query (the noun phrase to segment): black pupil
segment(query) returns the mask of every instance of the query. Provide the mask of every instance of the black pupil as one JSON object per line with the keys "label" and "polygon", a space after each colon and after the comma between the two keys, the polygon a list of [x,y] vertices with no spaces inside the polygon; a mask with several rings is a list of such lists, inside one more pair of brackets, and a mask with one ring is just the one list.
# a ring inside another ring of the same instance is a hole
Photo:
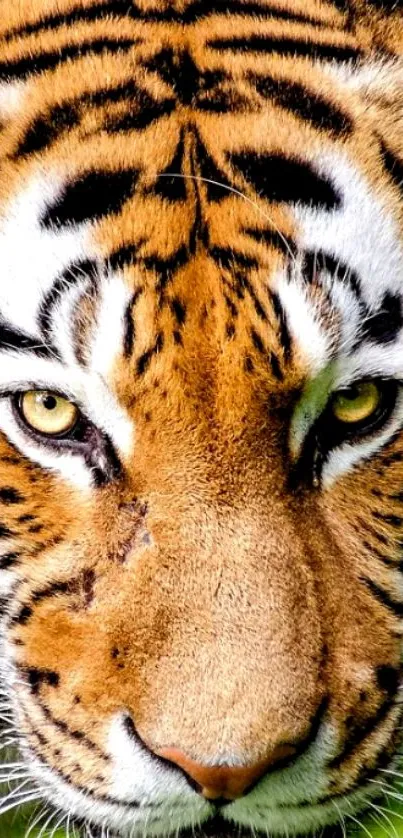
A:
{"label": "black pupil", "polygon": [[352,401],[356,400],[360,396],[360,392],[358,386],[352,386],[348,389],[340,391],[343,397]]}
{"label": "black pupil", "polygon": [[54,397],[56,396],[48,395],[43,398],[43,405],[46,409],[50,411],[54,410],[57,406],[57,399]]}

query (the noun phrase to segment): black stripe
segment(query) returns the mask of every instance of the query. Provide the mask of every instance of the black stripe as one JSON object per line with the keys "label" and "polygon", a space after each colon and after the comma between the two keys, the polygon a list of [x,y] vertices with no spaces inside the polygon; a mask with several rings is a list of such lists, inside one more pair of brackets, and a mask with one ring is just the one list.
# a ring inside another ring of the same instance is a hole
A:
{"label": "black stripe", "polygon": [[206,192],[208,201],[217,203],[229,197],[233,190],[232,186],[225,174],[218,166],[200,138],[196,136],[196,145],[195,154],[198,166],[199,176],[204,179],[206,186]]}
{"label": "black stripe", "polygon": [[64,294],[69,292],[71,286],[79,282],[85,282],[87,278],[92,279],[96,276],[97,268],[96,263],[90,260],[86,260],[72,265],[56,278],[51,288],[43,297],[38,310],[37,319],[38,325],[45,340],[48,341],[52,338],[52,320],[55,307],[61,300]]}
{"label": "black stripe", "polygon": [[376,667],[376,677],[379,689],[387,694],[389,698],[393,698],[396,694],[399,688],[400,672],[400,668],[389,664],[383,664]]}
{"label": "black stripe", "polygon": [[26,625],[33,613],[32,608],[28,605],[23,605],[15,616],[12,618],[11,623],[13,625]]}
{"label": "black stripe", "polygon": [[70,44],[53,51],[30,54],[22,58],[18,58],[0,62],[0,79],[10,80],[15,79],[23,79],[33,74],[37,74],[60,66],[73,58],[82,58],[90,54],[115,53],[129,50],[139,43],[139,39],[115,39],[103,37],[89,41],[84,41],[77,44]]}
{"label": "black stripe", "polygon": [[253,344],[256,350],[261,354],[265,354],[266,350],[263,341],[261,337],[254,328],[251,328],[250,332]]}
{"label": "black stripe", "polygon": [[239,153],[228,153],[228,157],[233,166],[240,171],[243,176],[260,196],[271,201],[290,203],[302,203],[309,206],[323,207],[328,210],[340,207],[341,200],[331,182],[318,174],[308,162],[289,158],[280,154],[258,154],[253,151],[244,151]]}
{"label": "black stripe", "polygon": [[145,244],[146,240],[143,238],[136,242],[123,245],[113,252],[108,258],[108,263],[113,270],[121,270],[136,263],[138,259],[137,253],[141,246]]}
{"label": "black stripe", "polygon": [[171,300],[171,309],[176,319],[178,326],[181,327],[183,326],[186,320],[186,314],[187,316],[186,308],[186,304],[176,297]]}
{"label": "black stripe", "polygon": [[279,79],[268,76],[258,76],[250,73],[249,80],[263,97],[286,109],[318,129],[327,131],[336,136],[347,135],[351,133],[353,127],[351,117],[321,95],[311,90],[304,85],[289,80]]}
{"label": "black stripe", "polygon": [[275,378],[279,381],[283,381],[284,377],[280,364],[278,357],[275,353],[270,353],[270,364],[272,372]]}
{"label": "black stripe", "polygon": [[138,177],[138,169],[121,169],[116,171],[92,170],[71,183],[66,184],[62,193],[53,206],[49,207],[43,215],[41,221],[42,227],[61,227],[72,224],[78,224],[88,221],[95,221],[107,215],[119,213],[124,204],[132,195],[135,189]]}
{"label": "black stripe", "polygon": [[248,3],[243,0],[227,0],[224,5],[221,0],[212,0],[208,3],[204,0],[199,0],[188,6],[183,12],[179,12],[171,6],[162,11],[144,11],[140,9],[130,0],[110,0],[110,2],[95,3],[85,8],[81,5],[63,13],[44,16],[39,20],[9,30],[3,37],[5,43],[15,37],[19,39],[36,33],[54,30],[64,25],[70,26],[80,22],[90,22],[115,17],[152,22],[179,22],[185,24],[191,24],[197,20],[216,15],[239,15],[243,17],[258,17],[262,19],[274,19],[285,20],[313,25],[323,26],[323,21],[311,15],[276,7],[266,6],[262,3],[252,2]]}
{"label": "black stripe", "polygon": [[372,718],[366,724],[357,724],[353,731],[348,737],[343,749],[336,758],[332,759],[329,765],[330,768],[335,769],[339,768],[346,759],[353,755],[356,750],[372,733],[378,729],[380,725],[387,717],[390,712],[394,709],[395,705],[392,699],[388,698],[380,707]]}
{"label": "black stripe", "polygon": [[154,346],[145,352],[138,358],[136,367],[137,375],[141,376],[146,372],[154,355],[156,355],[162,350],[164,342],[164,337],[162,333],[158,333],[155,341]]}
{"label": "black stripe", "polygon": [[2,539],[6,539],[14,537],[17,534],[12,530],[4,523],[0,523],[0,538]]}
{"label": "black stripe", "polygon": [[0,569],[4,570],[9,569],[15,566],[18,562],[20,558],[20,553],[16,552],[9,552],[11,553],[4,554],[0,556]]}
{"label": "black stripe", "polygon": [[389,14],[393,12],[400,12],[403,8],[403,0],[366,0],[366,4],[371,7],[381,11],[386,14]]}
{"label": "black stripe", "polygon": [[25,674],[31,690],[34,695],[38,694],[40,689],[43,684],[56,688],[59,686],[60,678],[59,674],[51,670],[45,669],[34,668],[21,668],[21,672]]}
{"label": "black stripe", "polygon": [[17,504],[21,503],[25,501],[25,499],[21,492],[14,487],[7,486],[0,488],[0,503],[8,505],[12,504]]}
{"label": "black stripe", "polygon": [[385,514],[377,511],[373,511],[372,514],[373,517],[384,522],[389,525],[396,528],[400,528],[403,524],[403,520],[401,517],[391,514]]}
{"label": "black stripe", "polygon": [[84,7],[80,5],[64,13],[45,15],[38,20],[20,27],[11,28],[3,37],[3,41],[7,42],[14,38],[22,39],[31,35],[48,31],[52,31],[62,26],[71,26],[77,23],[84,22],[91,22],[115,16],[123,17],[127,17],[133,7],[130,0],[113,0],[109,2],[96,3],[92,6]]}
{"label": "black stripe", "polygon": [[155,255],[144,257],[139,264],[143,264],[145,269],[155,272],[158,277],[158,281],[156,285],[157,292],[161,293],[172,279],[174,275],[182,266],[186,265],[189,259],[189,252],[186,246],[182,245],[175,253],[165,259]]}
{"label": "black stripe", "polygon": [[287,316],[283,306],[277,293],[269,291],[269,294],[273,307],[274,312],[279,325],[280,332],[279,337],[281,347],[284,353],[284,359],[289,362],[292,351],[292,340],[287,321]]}
{"label": "black stripe", "polygon": [[315,251],[305,251],[302,269],[303,276],[306,282],[310,283],[317,281],[319,272],[326,271],[335,279],[350,287],[354,294],[360,299],[361,295],[360,281],[357,275],[349,266],[337,259],[332,255],[321,250]]}
{"label": "black stripe", "polygon": [[131,112],[115,117],[110,117],[106,123],[105,128],[108,133],[117,133],[143,130],[153,123],[165,116],[169,115],[175,108],[175,101],[172,99],[167,99],[160,101],[154,100],[144,91],[140,91],[135,111]]}
{"label": "black stripe", "polygon": [[16,330],[10,325],[0,319],[0,351],[30,352],[40,357],[53,358],[58,356],[57,350],[48,344],[46,345],[40,340]]}
{"label": "black stripe", "polygon": [[[86,465],[90,471],[93,483],[96,488],[101,488],[113,480],[117,480],[121,475],[123,470],[122,466],[111,439],[104,433],[93,427],[92,431],[93,439],[93,445],[83,452]],[[101,469],[99,466],[99,460],[101,451],[103,455],[102,459],[105,464]]]}
{"label": "black stripe", "polygon": [[339,12],[346,13],[350,11],[350,0],[332,0],[332,4]]}
{"label": "black stripe", "polygon": [[75,585],[77,589],[77,580],[73,578],[73,580],[54,582],[43,588],[34,592],[31,597],[30,604],[34,603],[36,604],[46,599],[55,597],[59,594],[73,593]]}
{"label": "black stripe", "polygon": [[359,516],[357,518],[357,522],[359,526],[364,532],[368,533],[376,539],[380,543],[386,546],[390,546],[390,541],[389,537],[384,534],[379,532],[372,526],[366,521]]}
{"label": "black stripe", "polygon": [[41,710],[48,721],[60,730],[66,735],[71,738],[81,742],[85,746],[96,753],[104,762],[109,762],[109,757],[100,749],[98,745],[81,731],[71,728],[66,722],[55,717],[47,706],[37,697],[36,701]]}
{"label": "black stripe", "polygon": [[295,256],[297,253],[297,247],[295,242],[289,237],[276,230],[247,227],[241,228],[241,232],[249,236],[257,242],[267,244],[289,256]]}
{"label": "black stripe", "polygon": [[186,180],[182,175],[184,171],[184,158],[185,150],[184,137],[181,135],[172,158],[166,168],[159,175],[154,186],[150,188],[150,193],[154,194],[173,203],[186,200],[187,194],[187,184]]}
{"label": "black stripe", "polygon": [[363,52],[358,47],[321,43],[296,38],[268,37],[255,35],[250,37],[214,38],[207,41],[206,45],[211,48],[217,50],[247,53],[249,52],[270,54],[289,55],[299,57],[307,57],[338,61],[358,60]]}
{"label": "black stripe", "polygon": [[122,269],[126,266],[137,264],[142,266],[147,270],[155,272],[158,277],[156,288],[157,292],[161,293],[174,276],[175,272],[188,262],[189,254],[187,247],[183,245],[174,253],[171,256],[164,259],[155,254],[150,256],[140,257],[137,254],[137,250],[146,242],[143,238],[136,243],[124,245],[112,253],[108,260],[108,262],[113,269]]}
{"label": "black stripe", "polygon": [[403,561],[396,560],[385,554],[365,539],[362,543],[362,546],[370,553],[372,557],[375,557],[381,561],[386,566],[390,568],[395,569],[401,572],[403,571]]}
{"label": "black stripe", "polygon": [[125,357],[130,357],[133,351],[135,336],[135,327],[133,314],[133,310],[139,298],[144,290],[142,287],[137,289],[132,296],[130,301],[126,308],[124,319],[123,353]]}
{"label": "black stripe", "polygon": [[19,143],[17,148],[12,157],[16,159],[21,156],[26,156],[43,150],[59,139],[60,135],[65,132],[70,130],[79,123],[79,115],[77,110],[72,104],[68,103],[64,105],[58,105],[51,109],[47,115],[36,118]]}
{"label": "black stripe", "polygon": [[380,144],[383,163],[386,170],[396,186],[403,192],[403,160],[399,158],[382,142]]}
{"label": "black stripe", "polygon": [[13,156],[25,156],[51,146],[62,134],[78,124],[80,120],[80,108],[86,106],[102,106],[123,101],[135,104],[137,109],[147,103],[143,97],[148,95],[137,86],[134,82],[130,80],[113,86],[92,91],[85,91],[62,105],[58,104],[48,110],[44,115],[37,117],[20,140],[19,144]]}
{"label": "black stripe", "polygon": [[403,492],[396,492],[398,493],[393,493],[389,495],[388,496],[389,499],[392,500],[396,501],[400,503],[403,503]]}
{"label": "black stripe", "polygon": [[8,609],[9,603],[9,597],[7,596],[0,595],[0,618],[2,618],[6,613]]}
{"label": "black stripe", "polygon": [[369,340],[383,344],[392,342],[396,340],[400,331],[403,326],[403,310],[402,299],[400,295],[386,292],[380,304],[378,312],[366,316],[363,331],[363,340]]}
{"label": "black stripe", "polygon": [[12,619],[12,624],[26,625],[32,616],[33,614],[33,604],[37,604],[46,599],[55,597],[59,594],[73,594],[78,588],[78,584],[76,579],[73,579],[66,582],[58,582],[52,583],[44,588],[34,591],[29,600],[21,606],[19,610]]}
{"label": "black stripe", "polygon": [[403,614],[403,602],[397,601],[392,598],[389,593],[379,586],[372,580],[367,577],[361,577],[361,579],[376,599],[386,608],[396,616],[401,617]]}
{"label": "black stripe", "polygon": [[259,263],[257,259],[234,249],[215,246],[210,248],[209,254],[218,265],[223,268],[229,270],[235,268],[239,268],[251,270],[259,268]]}

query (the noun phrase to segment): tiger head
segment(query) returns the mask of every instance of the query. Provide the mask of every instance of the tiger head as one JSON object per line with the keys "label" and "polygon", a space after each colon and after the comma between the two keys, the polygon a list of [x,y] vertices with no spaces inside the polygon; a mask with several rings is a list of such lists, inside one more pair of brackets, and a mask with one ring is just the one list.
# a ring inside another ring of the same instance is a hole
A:
{"label": "tiger head", "polygon": [[[242,827],[246,833],[303,834],[355,816],[387,787],[399,746],[401,659],[403,483],[403,302],[401,62],[367,55],[369,33],[380,38],[383,12],[348,29],[345,12],[330,3],[296,4],[295,12],[236,4],[158,3],[94,4],[7,2],[0,48],[0,265],[0,574],[3,691],[23,763],[32,780],[27,797],[41,794],[94,835],[162,835],[201,826],[220,836]],[[395,50],[396,16],[389,14],[382,36]]]}

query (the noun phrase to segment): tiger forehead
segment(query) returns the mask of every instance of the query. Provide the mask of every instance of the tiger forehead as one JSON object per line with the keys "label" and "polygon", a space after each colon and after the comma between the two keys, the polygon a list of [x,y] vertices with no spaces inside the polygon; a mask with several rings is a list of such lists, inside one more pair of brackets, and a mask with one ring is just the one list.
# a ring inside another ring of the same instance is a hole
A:
{"label": "tiger forehead", "polygon": [[[199,353],[199,368],[217,366],[217,358],[236,359],[246,374],[260,370],[274,382],[282,382],[297,342],[320,365],[327,356],[326,338],[319,337],[319,326],[337,333],[343,313],[351,328],[341,335],[345,345],[356,346],[362,320],[379,317],[368,336],[387,343],[399,333],[401,301],[395,290],[401,279],[400,243],[382,205],[368,195],[368,181],[376,180],[388,196],[388,215],[400,213],[399,166],[392,149],[369,140],[373,126],[362,118],[362,103],[326,72],[321,61],[343,62],[363,57],[369,42],[358,27],[353,35],[341,10],[329,4],[296,4],[290,9],[251,3],[233,2],[229,8],[219,3],[138,3],[94,5],[50,9],[25,2],[8,16],[0,46],[0,77],[22,94],[24,120],[9,96],[4,125],[2,171],[6,205],[3,229],[3,263],[8,277],[5,313],[24,332],[32,331],[57,351],[64,321],[72,316],[77,327],[77,347],[61,346],[81,362],[89,352],[89,324],[96,322],[98,357],[104,362],[109,304],[124,324],[107,342],[134,363],[138,381],[161,363],[190,367]],[[27,237],[35,251],[29,265],[30,282],[23,310],[17,290],[27,271],[26,255],[16,242]],[[103,276],[124,278],[126,291],[115,302],[100,280]],[[392,330],[379,321],[382,310],[399,312]],[[73,25],[86,33],[85,43],[69,43]],[[229,31],[227,10],[237,17],[236,37]],[[372,247],[359,249],[370,234]],[[294,311],[292,325],[284,298]],[[86,297],[79,296],[83,279]]]}
{"label": "tiger forehead", "polygon": [[[215,387],[223,386],[228,378],[258,377],[276,390],[295,385],[301,379],[300,358],[295,350],[286,312],[279,295],[271,286],[271,276],[278,264],[277,256],[273,256],[271,270],[268,264],[262,269],[235,266],[237,261],[218,266],[202,252],[172,276],[166,286],[160,284],[160,278],[126,269],[124,277],[127,294],[125,307],[117,313],[123,323],[118,345],[113,348],[119,361],[117,378],[122,381],[128,376],[128,385],[135,394],[150,386],[150,379],[156,382],[168,375],[167,386],[172,377],[185,376],[188,382],[202,376],[206,388],[208,379],[215,380]],[[75,339],[84,356],[103,319],[102,308],[109,305],[101,293],[97,302],[92,305],[87,301],[87,317],[83,316],[83,306],[79,306],[79,315],[76,322]],[[120,278],[112,278],[111,286]]]}

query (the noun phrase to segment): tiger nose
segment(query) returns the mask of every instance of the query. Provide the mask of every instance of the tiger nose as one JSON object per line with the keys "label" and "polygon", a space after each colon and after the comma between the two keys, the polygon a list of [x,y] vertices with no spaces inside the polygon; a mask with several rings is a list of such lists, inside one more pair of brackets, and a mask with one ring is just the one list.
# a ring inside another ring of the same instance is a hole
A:
{"label": "tiger nose", "polygon": [[276,746],[269,756],[262,760],[251,765],[243,766],[217,765],[205,765],[193,760],[177,748],[164,748],[158,751],[158,755],[181,768],[203,796],[209,800],[222,799],[227,800],[233,800],[242,796],[270,769],[278,763],[290,758],[295,754],[297,749],[290,745],[285,744]]}

